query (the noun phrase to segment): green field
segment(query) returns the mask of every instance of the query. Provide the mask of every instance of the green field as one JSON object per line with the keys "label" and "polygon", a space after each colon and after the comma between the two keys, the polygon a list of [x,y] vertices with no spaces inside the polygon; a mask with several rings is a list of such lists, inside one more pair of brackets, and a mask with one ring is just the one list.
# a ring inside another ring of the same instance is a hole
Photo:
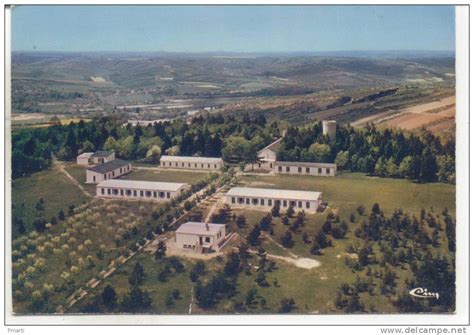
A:
{"label": "green field", "polygon": [[[45,202],[44,217],[48,220],[62,210],[66,212],[70,204],[79,205],[89,200],[77,187],[73,185],[67,177],[60,171],[51,169],[33,174],[27,177],[16,179],[12,181],[12,187],[13,217],[22,218],[28,231],[32,230],[32,222],[39,215],[34,207],[41,197]],[[14,227],[12,231],[14,239],[18,234]]]}
{"label": "green field", "polygon": [[158,169],[154,170],[136,169],[131,173],[124,176],[120,179],[135,180],[155,181],[166,182],[176,182],[187,183],[192,184],[209,176],[209,173],[205,172],[199,172],[185,171]]}
{"label": "green field", "polygon": [[373,177],[369,177],[361,173],[343,173],[334,178],[309,176],[286,175],[264,176],[244,176],[241,180],[241,184],[261,188],[275,188],[314,191],[322,192],[323,200],[329,203],[329,208],[344,213],[354,212],[357,206],[363,204],[368,210],[376,202],[384,209],[386,213],[390,213],[398,207],[417,215],[423,206],[427,211],[432,206],[437,213],[447,207],[451,215],[455,216],[455,189],[453,185],[437,183],[425,184],[418,184],[407,180]]}

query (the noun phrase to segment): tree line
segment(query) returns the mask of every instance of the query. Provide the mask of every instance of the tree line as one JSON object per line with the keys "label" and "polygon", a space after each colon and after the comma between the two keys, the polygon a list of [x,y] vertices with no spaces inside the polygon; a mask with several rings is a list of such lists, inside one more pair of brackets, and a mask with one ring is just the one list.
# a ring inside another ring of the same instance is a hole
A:
{"label": "tree line", "polygon": [[455,138],[453,133],[442,138],[422,129],[419,134],[390,129],[379,130],[372,123],[361,129],[356,129],[348,125],[337,125],[335,138],[331,139],[323,133],[321,121],[309,127],[290,127],[283,139],[282,144],[278,152],[278,159],[284,161],[322,162],[331,163],[335,162],[340,169],[367,173],[382,177],[404,178],[421,182],[433,182],[437,181],[455,183]]}
{"label": "tree line", "polygon": [[189,124],[184,120],[151,124],[145,127],[140,126],[124,125],[123,120],[115,117],[105,117],[95,118],[88,122],[81,121],[63,126],[55,122],[50,127],[31,129],[25,129],[14,133],[12,137],[12,178],[19,178],[48,168],[51,164],[51,154],[62,160],[74,160],[79,153],[98,150],[114,150],[118,158],[130,160],[140,160],[157,163],[162,154],[175,155],[195,155],[213,157],[223,157],[226,161],[235,163],[256,161],[257,150],[263,147],[280,135],[280,125],[275,122],[269,125],[263,115],[259,114],[251,117],[248,113],[236,116],[219,114],[206,117],[199,116],[194,118]]}

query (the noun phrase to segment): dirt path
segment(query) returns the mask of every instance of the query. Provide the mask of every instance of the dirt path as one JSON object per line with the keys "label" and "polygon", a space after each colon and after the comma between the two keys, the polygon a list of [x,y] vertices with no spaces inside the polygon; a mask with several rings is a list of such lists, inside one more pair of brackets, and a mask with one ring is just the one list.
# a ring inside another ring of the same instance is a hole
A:
{"label": "dirt path", "polygon": [[298,259],[298,256],[286,248],[276,241],[268,234],[264,233],[263,235],[269,240],[283,250],[287,253],[294,259]]}
{"label": "dirt path", "polygon": [[[288,257],[277,255],[266,253],[266,257],[270,259],[274,259],[286,262],[291,264],[299,268],[310,269],[316,268],[321,266],[321,262],[310,258],[300,258],[295,255],[297,257]],[[253,254],[257,254],[258,252],[254,250],[249,250],[249,252]]]}
{"label": "dirt path", "polygon": [[52,159],[53,168],[54,168],[66,175],[67,178],[83,192],[86,196],[91,198],[93,197],[81,184],[81,183],[76,180],[73,176],[69,174],[65,168],[63,163],[57,160],[57,159],[54,155]]}
{"label": "dirt path", "polygon": [[190,301],[188,314],[192,314],[192,306],[194,302],[194,286],[191,286],[191,297]]}

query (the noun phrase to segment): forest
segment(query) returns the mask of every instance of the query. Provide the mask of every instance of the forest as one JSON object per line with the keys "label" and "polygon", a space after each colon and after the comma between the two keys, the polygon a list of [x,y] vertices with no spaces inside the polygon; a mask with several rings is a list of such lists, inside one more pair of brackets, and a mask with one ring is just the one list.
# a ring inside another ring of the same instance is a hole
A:
{"label": "forest", "polygon": [[278,153],[278,159],[282,161],[335,162],[340,170],[359,172],[381,177],[404,178],[420,182],[436,182],[455,183],[455,140],[454,135],[442,138],[424,130],[417,133],[388,129],[381,130],[371,124],[360,130],[347,125],[338,125],[334,140],[323,134],[321,121],[302,127],[290,127],[280,122],[269,123],[263,114],[257,114],[251,117],[247,112],[239,115],[226,115],[218,114],[194,117],[188,124],[183,119],[146,126],[123,125],[123,120],[113,117],[94,118],[90,123],[82,121],[63,126],[55,124],[45,128],[25,129],[14,133],[12,137],[12,177],[16,178],[49,168],[53,153],[59,160],[74,160],[78,153],[97,150],[114,150],[118,158],[157,164],[162,154],[175,155],[196,155],[214,157],[222,157],[228,164],[238,164],[242,167],[247,163],[258,162],[258,151],[286,132]]}

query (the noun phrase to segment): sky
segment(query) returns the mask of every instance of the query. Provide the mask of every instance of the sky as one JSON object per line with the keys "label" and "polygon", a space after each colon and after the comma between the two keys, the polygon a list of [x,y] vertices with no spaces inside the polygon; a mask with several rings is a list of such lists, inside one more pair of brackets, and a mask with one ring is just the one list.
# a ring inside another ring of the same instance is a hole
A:
{"label": "sky", "polygon": [[455,51],[455,10],[453,6],[16,6],[12,13],[12,51],[86,51],[157,52],[161,51],[176,52],[305,52],[395,50],[432,50]]}

